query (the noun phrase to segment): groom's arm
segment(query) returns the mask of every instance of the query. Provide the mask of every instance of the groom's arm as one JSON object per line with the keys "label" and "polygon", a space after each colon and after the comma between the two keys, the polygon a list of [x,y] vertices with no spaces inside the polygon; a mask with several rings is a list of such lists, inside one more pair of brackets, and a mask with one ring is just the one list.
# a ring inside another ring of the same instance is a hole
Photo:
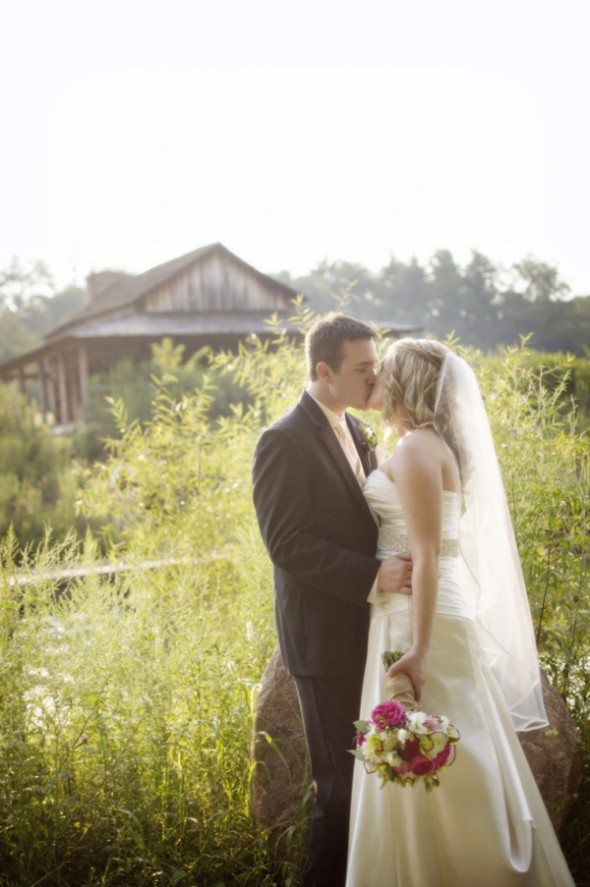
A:
{"label": "groom's arm", "polygon": [[261,533],[273,564],[306,585],[348,600],[358,605],[363,605],[382,564],[376,558],[352,551],[319,536],[315,530],[309,472],[305,457],[299,444],[291,434],[281,429],[271,428],[262,435],[255,452],[253,467],[253,497]]}

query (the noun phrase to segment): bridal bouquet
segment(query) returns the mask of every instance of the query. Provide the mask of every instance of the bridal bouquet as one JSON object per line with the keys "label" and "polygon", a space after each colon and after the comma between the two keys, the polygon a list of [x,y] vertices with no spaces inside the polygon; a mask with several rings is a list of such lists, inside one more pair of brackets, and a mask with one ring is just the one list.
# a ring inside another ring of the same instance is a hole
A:
{"label": "bridal bouquet", "polygon": [[[388,782],[411,785],[421,780],[428,791],[440,784],[439,774],[451,765],[455,757],[455,745],[460,737],[459,732],[445,716],[431,715],[416,710],[416,702],[410,679],[403,672],[390,679],[389,688],[393,698],[378,705],[374,708],[368,721],[360,720],[354,723],[357,730],[356,747],[351,753],[363,761],[369,773],[378,773],[383,787]],[[402,654],[387,652],[383,656],[385,667],[389,668]]]}

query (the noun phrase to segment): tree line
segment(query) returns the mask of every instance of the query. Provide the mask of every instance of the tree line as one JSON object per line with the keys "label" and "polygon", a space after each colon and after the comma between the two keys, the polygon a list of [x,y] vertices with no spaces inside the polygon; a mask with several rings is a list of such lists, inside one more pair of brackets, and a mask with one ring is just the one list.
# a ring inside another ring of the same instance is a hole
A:
{"label": "tree line", "polygon": [[503,345],[517,345],[523,336],[531,336],[530,344],[535,350],[547,352],[568,352],[582,357],[590,342],[590,297],[573,295],[555,267],[529,256],[507,269],[501,267],[479,252],[473,251],[470,261],[462,268],[449,250],[439,250],[423,265],[415,257],[406,263],[394,257],[378,272],[372,272],[360,264],[344,261],[319,263],[309,274],[296,278],[282,271],[281,280],[306,295],[314,309],[321,311],[334,308],[334,294],[340,296],[349,311],[379,322],[398,322],[417,326],[425,333],[443,339],[452,334],[464,344],[490,352]]}
{"label": "tree line", "polygon": [[[518,344],[521,337],[531,335],[530,345],[536,350],[546,352],[567,352],[583,357],[590,343],[590,298],[586,295],[573,295],[556,267],[530,256],[505,269],[481,253],[473,250],[470,261],[464,267],[458,264],[449,250],[439,250],[426,262],[421,265],[415,257],[405,263],[393,256],[385,267],[375,273],[359,263],[342,260],[333,262],[323,261],[306,274],[298,277],[285,270],[274,276],[306,296],[312,309],[320,312],[334,309],[336,297],[351,312],[377,322],[409,324],[425,333],[443,339],[452,334],[464,344],[491,351],[502,345]],[[15,259],[0,269],[0,362],[35,347],[48,331],[62,323],[84,304],[85,290],[75,282],[60,288],[46,264]]]}

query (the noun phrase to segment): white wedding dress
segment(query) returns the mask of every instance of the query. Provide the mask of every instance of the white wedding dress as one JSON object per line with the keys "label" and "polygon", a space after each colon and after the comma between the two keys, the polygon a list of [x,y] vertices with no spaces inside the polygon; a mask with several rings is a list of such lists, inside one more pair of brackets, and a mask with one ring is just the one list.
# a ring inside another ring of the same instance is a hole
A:
{"label": "white wedding dress", "polygon": [[[350,829],[347,887],[558,887],[574,884],[494,676],[481,659],[471,607],[462,590],[458,553],[460,497],[451,491],[443,493],[443,525],[437,610],[427,665],[427,678],[419,708],[429,713],[446,715],[461,733],[454,764],[440,776],[441,785],[428,793],[422,783],[406,787],[390,783],[381,788],[378,776],[366,772],[361,761],[355,763]],[[366,719],[376,704],[386,699],[385,676],[381,655],[385,650],[406,651],[411,643],[411,596],[378,594],[372,609],[360,718]],[[382,471],[376,470],[368,476],[364,494],[380,521],[378,558],[408,550],[404,518],[396,487]]]}

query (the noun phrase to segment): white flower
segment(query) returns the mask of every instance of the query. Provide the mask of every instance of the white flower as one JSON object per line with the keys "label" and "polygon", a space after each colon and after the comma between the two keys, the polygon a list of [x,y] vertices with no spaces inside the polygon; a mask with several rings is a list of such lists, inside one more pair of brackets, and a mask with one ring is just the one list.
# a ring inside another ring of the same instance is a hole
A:
{"label": "white flower", "polygon": [[393,751],[392,751],[385,755],[385,760],[390,766],[394,767],[398,767],[402,762],[402,758],[397,754]]}
{"label": "white flower", "polygon": [[417,712],[409,712],[408,715],[409,725],[412,731],[417,734],[422,734],[428,732],[429,730],[425,723],[427,716],[424,712],[419,711]]}
{"label": "white flower", "polygon": [[411,736],[411,733],[407,730],[401,727],[398,731],[398,738],[401,745],[405,744]]}

